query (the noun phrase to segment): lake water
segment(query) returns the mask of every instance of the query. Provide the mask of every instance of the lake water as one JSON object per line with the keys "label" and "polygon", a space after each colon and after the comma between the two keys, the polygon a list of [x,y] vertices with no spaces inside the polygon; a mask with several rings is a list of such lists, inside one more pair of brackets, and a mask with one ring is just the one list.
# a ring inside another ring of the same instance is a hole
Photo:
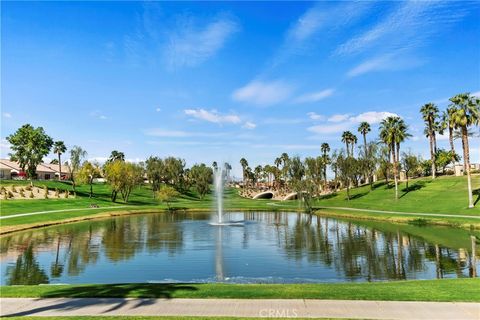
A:
{"label": "lake water", "polygon": [[225,220],[245,220],[244,226],[213,226],[209,224],[211,216],[206,213],[157,213],[119,217],[99,221],[70,224],[18,233],[0,238],[1,285],[53,283],[199,282],[256,283],[299,283],[451,278],[475,276],[479,263],[472,254],[470,231],[450,228],[397,225],[364,221],[352,221],[282,212],[263,213],[251,212],[226,213]]}

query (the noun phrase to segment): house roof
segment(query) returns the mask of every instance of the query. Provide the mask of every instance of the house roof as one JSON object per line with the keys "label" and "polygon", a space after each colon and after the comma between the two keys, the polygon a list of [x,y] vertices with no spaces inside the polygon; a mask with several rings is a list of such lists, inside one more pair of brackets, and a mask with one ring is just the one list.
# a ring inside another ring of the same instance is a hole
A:
{"label": "house roof", "polygon": [[[58,164],[51,164],[43,163],[39,165],[47,168],[55,172],[55,173],[59,173],[58,167],[59,168]],[[62,174],[66,174],[70,172],[70,171],[69,167],[65,165],[61,165],[61,168]],[[38,171],[38,168],[37,169]]]}
{"label": "house roof", "polygon": [[1,168],[4,169],[10,168],[8,169],[13,170],[20,172],[21,170],[21,169],[17,163],[17,162],[12,161],[5,159],[0,159]]}

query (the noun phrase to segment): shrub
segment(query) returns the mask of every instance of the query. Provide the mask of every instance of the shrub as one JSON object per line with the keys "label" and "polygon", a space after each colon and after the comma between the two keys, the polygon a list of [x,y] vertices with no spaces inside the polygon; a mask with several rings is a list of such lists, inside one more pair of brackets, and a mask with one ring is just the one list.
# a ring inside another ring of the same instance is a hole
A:
{"label": "shrub", "polygon": [[10,191],[8,191],[8,198],[13,198],[14,196],[12,192]]}
{"label": "shrub", "polygon": [[15,185],[11,185],[11,192],[12,192],[16,193],[17,191]]}
{"label": "shrub", "polygon": [[48,199],[48,188],[45,184],[44,189],[44,195],[45,199]]}
{"label": "shrub", "polygon": [[33,199],[34,197],[33,191],[31,189],[30,191],[29,198]]}
{"label": "shrub", "polygon": [[57,187],[55,190],[55,197],[60,198],[60,195],[59,190]]}
{"label": "shrub", "polygon": [[8,198],[8,192],[4,192],[4,200],[8,200],[9,196]]}
{"label": "shrub", "polygon": [[23,199],[25,196],[25,194],[23,188],[21,188],[19,194],[20,192],[20,195]]}
{"label": "shrub", "polygon": [[69,191],[67,190],[65,190],[64,198],[68,199],[69,197]]}
{"label": "shrub", "polygon": [[1,186],[0,191],[0,193],[4,194],[6,191],[5,187],[3,186]]}
{"label": "shrub", "polygon": [[28,191],[32,191],[32,189],[33,189],[31,185],[29,185],[25,187],[25,190]]}

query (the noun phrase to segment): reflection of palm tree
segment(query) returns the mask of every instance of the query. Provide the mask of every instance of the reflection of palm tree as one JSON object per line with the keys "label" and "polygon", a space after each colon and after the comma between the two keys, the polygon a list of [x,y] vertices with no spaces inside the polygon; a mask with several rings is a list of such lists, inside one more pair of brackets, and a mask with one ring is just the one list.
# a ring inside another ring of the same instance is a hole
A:
{"label": "reflection of palm tree", "polygon": [[28,247],[17,259],[15,266],[7,268],[7,273],[8,277],[7,284],[10,285],[35,285],[49,283],[48,277],[44,270],[41,268],[34,255],[33,250],[33,246],[29,245]]}
{"label": "reflection of palm tree", "polygon": [[61,240],[61,236],[58,237],[56,252],[56,256],[55,261],[52,265],[51,268],[51,276],[52,278],[56,278],[60,277],[63,271],[63,264],[59,264],[59,253]]}

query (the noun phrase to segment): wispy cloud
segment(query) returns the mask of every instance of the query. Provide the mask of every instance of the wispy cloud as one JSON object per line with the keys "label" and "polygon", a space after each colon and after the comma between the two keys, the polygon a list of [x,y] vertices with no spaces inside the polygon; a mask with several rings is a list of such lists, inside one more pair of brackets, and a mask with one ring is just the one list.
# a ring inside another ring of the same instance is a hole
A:
{"label": "wispy cloud", "polygon": [[249,130],[255,129],[257,125],[255,123],[248,121],[247,122],[246,121],[242,127],[246,129],[251,129]]}
{"label": "wispy cloud", "polygon": [[12,118],[12,115],[10,113],[6,112],[5,112],[2,114],[4,118]]}
{"label": "wispy cloud", "polygon": [[167,64],[171,67],[195,66],[203,62],[217,53],[231,37],[235,33],[240,29],[236,20],[230,16],[225,15],[216,18],[212,21],[200,27],[196,27],[190,18],[183,18],[178,24],[177,29],[170,33],[168,45],[165,49],[165,56]]}
{"label": "wispy cloud", "polygon": [[[327,122],[313,126],[306,129],[309,131],[318,134],[326,134],[339,133],[343,131],[351,129],[359,123],[365,121],[371,124],[376,124],[380,122],[384,119],[390,116],[398,116],[397,114],[385,111],[368,111],[357,115],[345,114],[339,114],[333,115],[327,118]],[[335,124],[330,124],[329,122],[333,123]]]}
{"label": "wispy cloud", "polygon": [[397,54],[388,54],[382,55],[366,60],[348,71],[346,76],[351,78],[354,77],[371,72],[378,71],[384,71],[388,70],[392,71],[397,70],[401,70],[418,66],[424,62],[419,59],[401,55]]}
{"label": "wispy cloud", "polygon": [[299,103],[306,103],[317,102],[324,99],[329,97],[333,94],[335,90],[332,88],[331,88],[323,90],[309,93],[300,96],[295,99],[294,102]]}
{"label": "wispy cloud", "polygon": [[372,5],[367,2],[360,2],[354,1],[350,2],[346,2],[331,3],[327,4],[323,3],[316,4],[304,12],[290,27],[286,32],[284,42],[274,60],[272,65],[277,65],[285,60],[293,54],[299,54],[307,52],[320,41],[324,40],[334,32],[341,28],[344,28],[359,20]]}
{"label": "wispy cloud", "polygon": [[385,16],[385,18],[361,34],[353,37],[342,44],[336,49],[335,54],[340,55],[355,54],[375,47],[387,52],[424,45],[440,30],[463,18],[468,13],[468,9],[463,4],[459,5],[453,2],[429,1],[406,1],[395,4],[396,9],[390,14]]}
{"label": "wispy cloud", "polygon": [[232,97],[235,100],[241,102],[249,103],[260,106],[270,106],[284,101],[290,97],[293,91],[293,86],[283,81],[279,80],[269,82],[259,81],[256,80],[249,83],[233,92]]}
{"label": "wispy cloud", "polygon": [[241,122],[240,116],[234,115],[223,115],[219,113],[215,110],[208,111],[200,108],[201,109],[188,109],[184,110],[184,113],[189,116],[202,120],[210,122],[219,124],[226,123],[237,124]]}
{"label": "wispy cloud", "polygon": [[325,116],[318,114],[314,112],[308,112],[307,114],[311,120],[324,120],[325,118]]}
{"label": "wispy cloud", "polygon": [[336,114],[332,116],[330,116],[327,120],[327,121],[332,122],[340,122],[348,120],[350,116],[350,114]]}

